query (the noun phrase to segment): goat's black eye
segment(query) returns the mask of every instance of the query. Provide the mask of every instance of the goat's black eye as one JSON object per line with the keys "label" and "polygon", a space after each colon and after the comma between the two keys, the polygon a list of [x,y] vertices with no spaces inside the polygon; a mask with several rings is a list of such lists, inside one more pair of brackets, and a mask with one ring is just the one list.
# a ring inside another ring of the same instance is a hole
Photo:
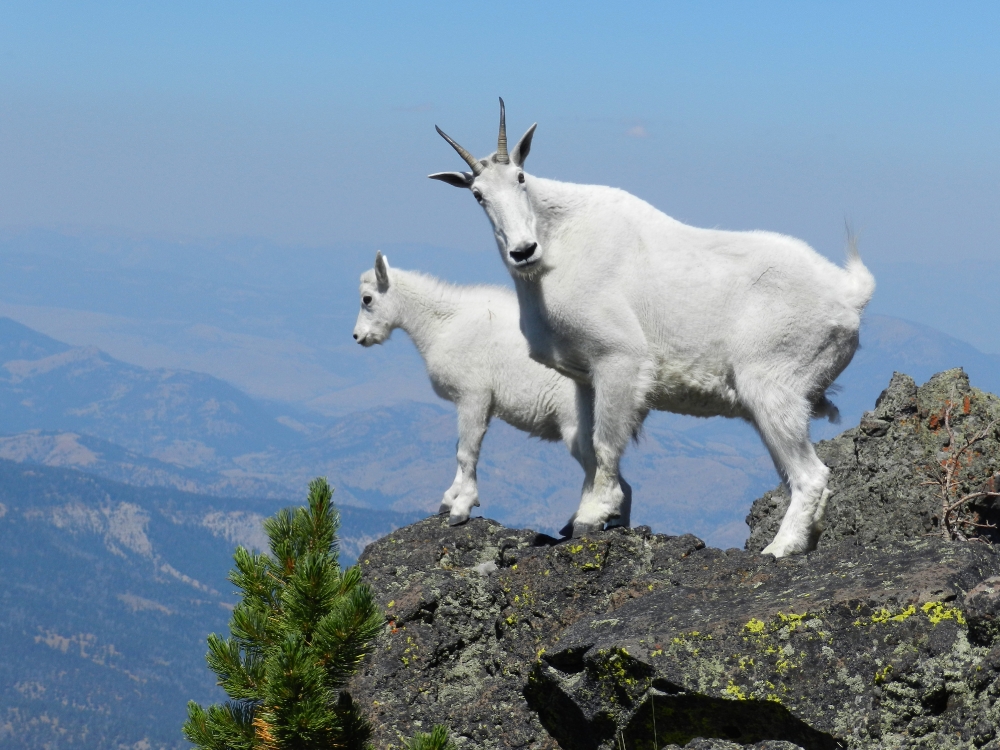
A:
{"label": "goat's black eye", "polygon": [[363,304],[367,306],[371,304],[373,300],[372,296],[367,294],[363,296],[362,300]]}
{"label": "goat's black eye", "polygon": [[519,173],[518,176],[518,180],[519,184],[523,184],[525,181],[524,173]]}
{"label": "goat's black eye", "polygon": [[475,198],[478,202],[482,203],[483,199],[483,195],[479,192],[474,190],[473,194]]}

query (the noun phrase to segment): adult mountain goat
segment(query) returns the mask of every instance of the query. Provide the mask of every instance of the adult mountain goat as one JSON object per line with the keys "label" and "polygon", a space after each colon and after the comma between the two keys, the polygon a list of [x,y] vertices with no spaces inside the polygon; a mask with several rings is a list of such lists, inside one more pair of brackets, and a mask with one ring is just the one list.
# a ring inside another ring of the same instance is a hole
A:
{"label": "adult mountain goat", "polygon": [[817,457],[809,438],[810,415],[834,417],[836,411],[824,393],[851,360],[857,347],[860,316],[874,290],[874,280],[851,245],[844,269],[832,264],[800,240],[774,233],[709,230],[684,225],[621,189],[566,183],[529,176],[523,169],[536,126],[532,125],[509,154],[507,147],[502,99],[497,152],[480,161],[437,128],[472,171],[436,173],[429,177],[470,190],[491,221],[500,253],[514,280],[520,307],[520,325],[533,358],[580,382],[591,403],[581,397],[582,412],[593,410],[596,469],[592,486],[586,488],[572,528],[575,536],[600,528],[616,515],[623,499],[617,473],[622,453],[651,408],[699,416],[719,415],[746,419],[756,427],[792,497],[778,534],[764,551],[779,556],[813,549],[822,527],[829,471]]}
{"label": "adult mountain goat", "polygon": [[[593,429],[589,411],[582,411],[585,420],[581,424],[575,383],[530,358],[527,343],[519,329],[518,301],[513,293],[501,287],[484,286],[458,287],[423,274],[390,268],[381,252],[376,255],[375,268],[362,274],[360,288],[361,306],[352,337],[365,347],[383,343],[397,327],[407,332],[423,358],[435,393],[456,404],[458,415],[457,471],[453,484],[445,493],[438,513],[448,513],[451,526],[467,521],[474,506],[478,506],[477,466],[481,445],[492,416],[544,440],[562,440],[585,471],[585,487],[593,486],[596,465],[592,441]],[[625,497],[616,523],[628,525],[632,490],[622,478]]]}

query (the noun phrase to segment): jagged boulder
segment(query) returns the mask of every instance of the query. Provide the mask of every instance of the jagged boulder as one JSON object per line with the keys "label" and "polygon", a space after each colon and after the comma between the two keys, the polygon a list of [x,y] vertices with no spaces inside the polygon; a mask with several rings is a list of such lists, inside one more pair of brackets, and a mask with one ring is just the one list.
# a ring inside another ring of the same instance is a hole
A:
{"label": "jagged boulder", "polygon": [[[887,423],[846,432],[837,450],[870,458],[844,458],[827,534],[817,552],[779,560],[750,551],[709,549],[695,537],[651,534],[649,528],[615,529],[578,540],[560,540],[478,518],[456,528],[435,517],[399,530],[367,547],[359,562],[388,614],[386,629],[350,689],[375,723],[377,748],[402,748],[404,739],[437,723],[447,724],[461,747],[587,750],[685,748],[702,750],[823,748],[1000,748],[1000,639],[1000,558],[989,543],[950,541],[935,532],[933,495],[923,496],[919,470],[895,465],[948,455],[930,421],[935,404],[897,375],[869,419]],[[955,430],[980,429],[997,400],[961,386],[961,373],[944,374],[937,383],[959,407]],[[875,523],[850,512],[844,487],[872,487],[856,500],[880,509]],[[771,521],[770,499],[755,506],[756,535]],[[992,444],[983,439],[984,454],[970,460],[971,472],[989,470]],[[865,481],[849,486],[851,459],[857,471],[870,471]],[[890,504],[878,493],[896,488]],[[914,502],[907,501],[904,482],[909,480]],[[887,437],[897,448],[873,442]]]}
{"label": "jagged boulder", "polygon": [[369,546],[358,561],[388,614],[388,624],[376,650],[355,679],[350,692],[367,707],[377,728],[376,747],[400,748],[405,737],[441,722],[474,748],[559,747],[524,697],[526,682],[540,655],[557,643],[564,628],[577,621],[601,616],[632,597],[649,593],[641,577],[705,546],[695,536],[669,537],[650,535],[648,528],[613,531],[566,543],[527,530],[510,530],[493,521],[477,518],[460,527],[449,527],[444,519],[432,518],[401,529]]}

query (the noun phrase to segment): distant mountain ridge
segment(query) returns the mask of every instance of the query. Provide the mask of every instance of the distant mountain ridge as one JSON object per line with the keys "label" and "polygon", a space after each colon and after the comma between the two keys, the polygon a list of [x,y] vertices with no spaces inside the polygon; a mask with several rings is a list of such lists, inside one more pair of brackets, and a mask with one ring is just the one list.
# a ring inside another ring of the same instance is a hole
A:
{"label": "distant mountain ridge", "polygon": [[81,433],[38,430],[31,430],[10,436],[0,436],[0,458],[22,463],[33,463],[53,467],[77,469],[92,474],[139,487],[170,487],[183,491],[225,497],[290,498],[289,489],[282,484],[258,477],[192,468],[146,456],[106,440]]}
{"label": "distant mountain ridge", "polygon": [[0,317],[0,362],[8,362],[14,360],[36,360],[63,353],[71,349],[71,346],[43,334],[7,317]]}
{"label": "distant mountain ridge", "polygon": [[[312,477],[325,474],[336,487],[340,503],[409,513],[433,511],[454,472],[455,415],[450,404],[399,403],[333,418],[262,404],[219,379],[188,371],[150,370],[118,361],[91,347],[70,347],[11,320],[0,318],[0,358],[15,356],[0,363],[0,426],[9,436],[0,438],[0,457],[76,469],[138,486],[162,486],[217,496],[296,498]],[[666,532],[692,531],[718,544],[739,545],[746,532],[742,519],[751,501],[776,483],[776,476],[760,441],[744,423],[724,419],[702,420],[655,412],[648,418],[640,444],[626,452],[625,471],[636,490],[635,519]],[[532,525],[547,532],[559,528],[576,506],[582,475],[561,446],[536,441],[495,421],[484,444],[480,473],[482,512],[510,525]],[[1000,391],[1000,359],[927,327],[884,316],[869,316],[863,323],[860,348],[833,395],[846,424],[855,423],[889,381],[894,370],[906,371],[921,381],[936,371],[962,365],[978,388]],[[814,422],[814,440],[837,434],[840,426]]]}
{"label": "distant mountain ridge", "polygon": [[187,371],[143,368],[123,363],[92,347],[69,347],[6,318],[0,320],[0,357],[7,357],[0,367],[0,422],[9,434],[32,429],[82,431],[144,454],[184,466],[212,465],[217,456],[229,456],[287,446],[295,440],[295,432],[266,412],[259,403],[229,384],[211,376]]}

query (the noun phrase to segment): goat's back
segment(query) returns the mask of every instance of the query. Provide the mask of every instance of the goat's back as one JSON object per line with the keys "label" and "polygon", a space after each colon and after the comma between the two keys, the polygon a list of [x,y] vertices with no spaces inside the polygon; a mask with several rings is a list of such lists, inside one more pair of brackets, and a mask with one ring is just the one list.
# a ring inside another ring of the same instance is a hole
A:
{"label": "goat's back", "polygon": [[489,286],[449,286],[456,293],[450,300],[450,313],[440,321],[434,343],[424,354],[429,376],[438,395],[455,402],[463,398],[490,398],[494,415],[514,426],[544,439],[557,440],[562,437],[559,425],[575,421],[575,387],[571,381],[530,358],[527,343],[520,329],[520,312],[516,296],[508,288]]}

